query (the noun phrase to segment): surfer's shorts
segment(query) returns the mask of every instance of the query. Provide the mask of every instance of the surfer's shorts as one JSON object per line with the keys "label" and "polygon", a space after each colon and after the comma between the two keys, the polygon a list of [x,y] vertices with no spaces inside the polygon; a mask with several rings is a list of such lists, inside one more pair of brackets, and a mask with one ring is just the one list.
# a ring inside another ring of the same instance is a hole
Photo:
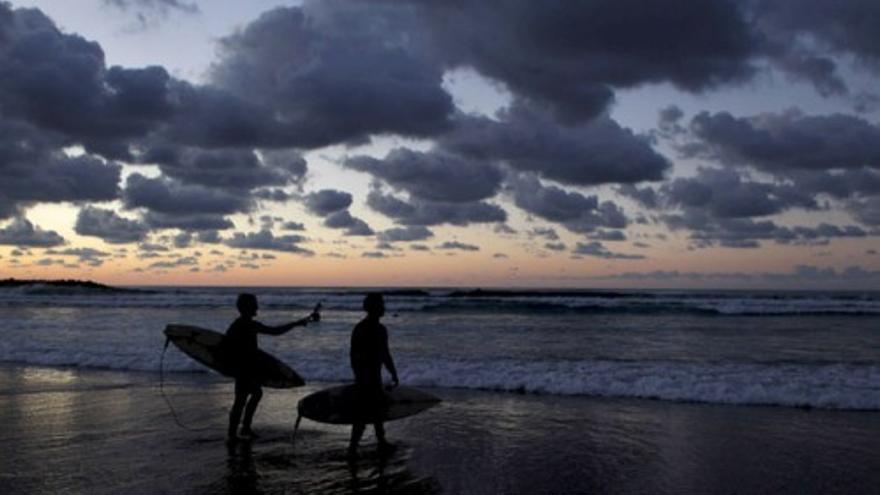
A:
{"label": "surfer's shorts", "polygon": [[255,391],[261,389],[261,383],[254,373],[246,372],[239,372],[235,379],[235,389],[236,393],[245,393]]}
{"label": "surfer's shorts", "polygon": [[363,415],[381,417],[388,406],[388,396],[384,391],[381,384],[362,384],[356,383],[354,388],[355,398],[354,405]]}

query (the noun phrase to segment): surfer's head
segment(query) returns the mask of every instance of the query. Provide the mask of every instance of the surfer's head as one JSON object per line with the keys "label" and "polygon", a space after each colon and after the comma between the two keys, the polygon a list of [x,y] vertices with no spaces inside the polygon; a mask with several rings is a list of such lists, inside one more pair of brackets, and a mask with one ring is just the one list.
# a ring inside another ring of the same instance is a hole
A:
{"label": "surfer's head", "polygon": [[381,293],[376,292],[367,294],[363,302],[363,308],[370,316],[379,317],[383,316],[385,312],[385,308],[384,299]]}
{"label": "surfer's head", "polygon": [[242,293],[238,295],[236,303],[237,309],[242,316],[251,317],[256,315],[258,308],[257,299],[255,295],[248,293]]}

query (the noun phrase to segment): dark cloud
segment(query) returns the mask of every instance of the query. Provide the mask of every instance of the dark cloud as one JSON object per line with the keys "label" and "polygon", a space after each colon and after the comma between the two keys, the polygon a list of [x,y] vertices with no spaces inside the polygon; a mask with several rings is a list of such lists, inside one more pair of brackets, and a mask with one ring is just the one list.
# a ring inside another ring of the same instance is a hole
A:
{"label": "dark cloud", "polygon": [[381,241],[383,242],[379,242],[375,245],[377,250],[388,251],[393,251],[397,252],[402,251],[402,249],[394,246],[394,245],[389,242],[385,241]]}
{"label": "dark cloud", "polygon": [[817,209],[818,205],[814,197],[802,193],[799,188],[789,185],[744,181],[737,171],[728,169],[701,168],[695,177],[676,179],[660,187],[665,202],[672,207],[697,208],[705,211],[717,218],[741,218],[774,215],[791,208]]}
{"label": "dark cloud", "polygon": [[479,246],[474,245],[460,242],[456,241],[447,241],[435,247],[436,249],[443,250],[450,250],[473,251],[478,251],[480,250]]}
{"label": "dark cloud", "polygon": [[60,131],[85,145],[86,149],[120,157],[126,157],[127,147],[119,139],[143,136],[171,115],[174,109],[168,90],[170,78],[162,67],[127,69],[119,67],[106,68],[103,50],[99,45],[74,34],[62,33],[49,18],[36,9],[13,9],[6,3],[0,5],[0,15],[5,21],[0,24],[0,72],[6,76],[0,79],[0,103],[6,117],[26,120],[42,128]]}
{"label": "dark cloud", "polygon": [[880,67],[880,38],[873,20],[880,16],[880,5],[870,0],[845,0],[830,2],[819,0],[780,1],[766,0],[753,0],[755,18],[771,53],[778,58],[783,68],[813,83],[821,94],[837,94],[846,93],[848,89],[842,79],[836,59],[840,59],[839,55],[851,56],[860,62],[862,66],[877,71]]}
{"label": "dark cloud", "polygon": [[574,126],[562,126],[548,115],[520,104],[515,104],[498,113],[495,119],[478,116],[460,116],[454,131],[443,135],[438,140],[441,147],[476,159],[500,161],[517,170],[533,172],[545,178],[572,185],[591,185],[661,180],[671,165],[663,156],[654,151],[647,139],[639,137],[607,117],[602,117]]}
{"label": "dark cloud", "polygon": [[292,141],[301,146],[315,147],[342,142],[360,141],[372,134],[389,133],[419,136],[430,135],[446,128],[448,116],[453,110],[452,98],[442,87],[443,68],[426,58],[410,9],[393,4],[308,1],[301,7],[277,8],[267,12],[235,34],[221,40],[220,59],[212,68],[212,82],[254,104],[271,109],[287,127]]}
{"label": "dark cloud", "polygon": [[808,227],[800,226],[792,227],[782,226],[770,220],[754,220],[750,218],[716,218],[700,210],[692,209],[680,214],[663,215],[663,220],[673,231],[682,229],[690,231],[690,238],[693,242],[693,247],[702,248],[718,245],[733,248],[759,248],[761,241],[771,241],[782,244],[823,244],[834,238],[855,237],[865,237],[868,233],[857,226],[837,226],[829,224],[821,224],[817,227]]}
{"label": "dark cloud", "polygon": [[855,199],[847,203],[848,207],[858,221],[874,227],[880,226],[880,196],[874,196],[874,197],[862,199]]}
{"label": "dark cloud", "polygon": [[23,217],[16,217],[5,227],[0,229],[0,245],[10,245],[28,247],[52,247],[61,245],[65,243],[64,239],[61,235],[54,231],[41,229],[33,224],[27,219]]}
{"label": "dark cloud", "polygon": [[237,232],[230,238],[225,241],[226,245],[233,248],[246,249],[265,250],[287,252],[310,256],[314,254],[311,250],[303,248],[298,245],[306,240],[304,237],[297,235],[291,235],[275,236],[270,230],[262,230],[258,232],[244,233]]}
{"label": "dark cloud", "polygon": [[221,215],[248,211],[253,205],[247,195],[237,194],[215,188],[196,185],[187,185],[165,178],[149,178],[136,173],[128,176],[122,196],[127,208],[145,208],[154,213],[172,215]]}
{"label": "dark cloud", "polygon": [[198,265],[198,260],[194,257],[188,256],[186,257],[180,257],[175,259],[159,261],[151,263],[147,268],[154,270],[169,270],[182,267],[190,267]]}
{"label": "dark cloud", "polygon": [[113,211],[87,206],[79,211],[74,229],[78,235],[98,237],[111,244],[120,244],[143,241],[149,231],[149,227],[141,222],[121,217]]}
{"label": "dark cloud", "polygon": [[880,195],[880,168],[873,170],[866,167],[857,169],[826,171],[800,171],[790,174],[791,180],[797,188],[808,194],[826,194],[836,199],[847,199],[853,197],[863,197]]}
{"label": "dark cloud", "polygon": [[305,230],[304,224],[297,222],[291,221],[287,221],[282,224],[282,229],[290,231],[301,231]]}
{"label": "dark cloud", "polygon": [[327,216],[333,213],[345,210],[352,204],[352,195],[346,192],[329,189],[319,191],[308,194],[304,199],[304,203],[308,210],[320,216]]}
{"label": "dark cloud", "polygon": [[612,252],[599,242],[597,241],[593,241],[588,243],[577,243],[577,245],[573,252],[574,255],[596,257],[608,259],[631,260],[645,259],[645,255],[618,253]]}
{"label": "dark cloud", "polygon": [[594,232],[587,235],[587,238],[591,240],[602,241],[611,241],[613,242],[624,241],[627,239],[626,235],[623,231],[617,230],[598,230]]}
{"label": "dark cloud", "polygon": [[621,195],[632,199],[645,208],[653,209],[658,207],[658,200],[656,191],[650,187],[639,188],[639,187],[629,184],[625,184],[616,188],[616,192]]}
{"label": "dark cloud", "polygon": [[809,116],[795,110],[777,114],[763,114],[751,117],[736,117],[726,112],[712,114],[703,112],[694,117],[691,123],[691,130],[699,140],[699,145],[689,147],[690,153],[699,156],[719,159],[732,164],[750,165],[772,173],[786,173],[793,170],[808,170],[855,169],[865,167],[880,168],[880,128],[859,117],[840,114],[821,116]]}
{"label": "dark cloud", "polygon": [[389,152],[383,160],[365,156],[352,157],[346,160],[345,165],[351,168],[368,173],[397,189],[406,191],[413,197],[431,201],[468,202],[490,198],[498,191],[503,175],[498,167],[480,160],[471,160],[437,150],[426,152],[415,151],[403,148],[396,148]]}
{"label": "dark cloud", "polygon": [[519,232],[505,223],[497,223],[493,228],[493,232],[504,235],[513,235]]}
{"label": "dark cloud", "polygon": [[591,232],[599,227],[614,228],[625,228],[628,222],[625,215],[617,205],[609,201],[600,202],[596,196],[585,196],[577,192],[567,191],[554,186],[545,186],[536,177],[526,174],[510,175],[508,183],[515,204],[527,212],[546,220],[559,223],[574,232],[580,233]]}
{"label": "dark cloud", "polygon": [[169,213],[148,211],[144,216],[144,221],[152,229],[178,229],[188,231],[207,231],[209,235],[216,234],[216,230],[226,230],[234,227],[233,223],[222,215],[206,214],[181,214],[170,212]]}
{"label": "dark cloud", "polygon": [[143,163],[157,163],[164,174],[183,183],[230,190],[251,190],[262,187],[273,186],[284,186],[302,181],[307,169],[305,159],[294,153],[268,152],[267,158],[249,149],[234,149],[202,150],[197,148],[167,145],[157,145],[141,153],[138,158]]}
{"label": "dark cloud", "polygon": [[685,132],[685,128],[680,124],[684,115],[683,111],[677,105],[670,105],[663,108],[658,112],[658,129],[662,137],[671,137],[679,134]]}
{"label": "dark cloud", "polygon": [[30,125],[0,120],[0,174],[4,178],[0,183],[0,219],[16,215],[22,208],[38,202],[75,202],[112,200],[118,197],[121,166],[89,155],[69,156],[61,150],[66,142],[53,132],[42,132]]}
{"label": "dark cloud", "polygon": [[182,232],[174,236],[172,240],[175,247],[180,249],[189,247],[192,245],[194,238],[193,234],[190,232]]}
{"label": "dark cloud", "polygon": [[417,225],[428,226],[444,224],[449,224],[462,226],[474,223],[483,223],[504,222],[507,218],[505,211],[496,205],[484,202],[455,203],[427,201],[412,199],[408,202],[375,190],[369,193],[367,203],[372,209],[395,220],[402,225]]}
{"label": "dark cloud", "polygon": [[566,246],[564,243],[560,242],[547,242],[549,243],[545,243],[543,247],[546,249],[553,251],[561,252],[566,250]]}
{"label": "dark cloud", "polygon": [[324,226],[335,229],[345,229],[345,235],[352,236],[366,236],[373,235],[374,231],[362,219],[352,216],[348,210],[353,201],[351,194],[341,191],[330,189],[326,189],[310,193],[303,198],[303,202],[308,210],[324,218]]}
{"label": "dark cloud", "polygon": [[[821,195],[827,195],[852,214],[854,219],[867,225],[876,225],[875,207],[880,188],[880,128],[862,118],[840,114],[809,117],[796,109],[782,113],[737,117],[725,112],[713,114],[703,112],[693,118],[689,129],[692,140],[678,146],[685,156],[717,160],[729,166],[750,167],[770,174],[775,182],[759,182],[748,180],[732,169],[700,169],[696,177],[675,180],[662,186],[659,191],[661,198],[653,197],[655,190],[621,187],[618,191],[639,201],[646,206],[657,206],[658,201],[683,208],[707,210],[710,215],[719,219],[747,218],[774,215],[796,207],[811,210],[836,206],[821,200]],[[713,236],[732,246],[755,247],[760,239],[773,239],[779,242],[811,242],[811,236],[804,230],[764,223],[734,222],[712,222],[705,213],[691,211],[673,220],[686,224],[700,224],[702,231],[713,230]],[[756,237],[744,240],[744,231],[755,231]],[[733,227],[737,232],[721,233],[724,225]],[[827,239],[841,236],[833,234],[819,237]]]}
{"label": "dark cloud", "polygon": [[332,213],[325,218],[324,225],[330,228],[337,229],[345,229],[345,235],[350,236],[369,236],[374,234],[374,232],[367,223],[360,219],[351,215],[347,209]]}
{"label": "dark cloud", "polygon": [[293,197],[282,189],[261,189],[253,192],[253,196],[257,199],[267,201],[282,203],[289,201]]}
{"label": "dark cloud", "polygon": [[181,81],[175,81],[173,85],[173,93],[176,105],[174,114],[169,118],[167,124],[157,134],[165,141],[178,144],[208,148],[234,147],[238,148],[269,147],[291,147],[299,144],[284,124],[276,121],[271,110],[241,99],[227,91],[211,86],[197,86]]}
{"label": "dark cloud", "polygon": [[559,240],[559,237],[555,229],[547,227],[535,227],[528,233],[531,235],[541,237],[551,241]]}
{"label": "dark cloud", "polygon": [[391,242],[403,242],[422,241],[433,237],[433,232],[429,229],[420,225],[411,225],[401,228],[399,227],[388,229],[379,233],[377,236],[378,241]]}
{"label": "dark cloud", "polygon": [[47,249],[44,254],[53,256],[72,257],[76,257],[80,263],[84,263],[89,266],[96,267],[103,265],[105,259],[113,256],[112,254],[107,252],[98,250],[93,248],[68,248],[63,250]]}
{"label": "dark cloud", "polygon": [[504,84],[514,93],[550,107],[565,120],[586,119],[601,113],[612,99],[614,87],[631,87],[650,82],[670,82],[686,90],[697,91],[725,83],[743,80],[753,72],[750,60],[756,42],[736,1],[691,2],[684,0],[657,2],[604,0],[587,2],[508,0],[491,4],[474,1],[438,2],[418,2],[433,37],[433,47],[449,65],[473,67],[482,74]]}
{"label": "dark cloud", "polygon": [[138,250],[144,252],[169,252],[170,248],[165,245],[147,242],[145,242],[138,245]]}

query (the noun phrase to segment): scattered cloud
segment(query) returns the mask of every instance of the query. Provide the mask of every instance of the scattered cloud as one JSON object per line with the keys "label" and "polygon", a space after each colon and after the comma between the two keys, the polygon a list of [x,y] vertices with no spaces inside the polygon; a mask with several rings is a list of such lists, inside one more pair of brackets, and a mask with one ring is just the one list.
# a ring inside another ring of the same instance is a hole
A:
{"label": "scattered cloud", "polygon": [[629,254],[612,252],[599,242],[597,241],[586,243],[577,243],[576,247],[573,251],[574,255],[595,257],[608,259],[625,260],[636,260],[645,259],[646,256],[639,254]]}
{"label": "scattered cloud", "polygon": [[487,223],[502,222],[507,219],[506,212],[497,205],[481,201],[465,203],[438,202],[413,199],[406,201],[391,195],[374,190],[369,193],[367,203],[373,210],[391,218],[403,225],[414,225],[429,226],[445,224],[464,226],[473,223]]}
{"label": "scattered cloud", "polygon": [[26,247],[52,247],[64,244],[65,240],[61,235],[54,231],[48,230],[44,230],[33,224],[27,219],[23,217],[16,217],[5,227],[0,229],[0,245],[10,245]]}
{"label": "scattered cloud", "polygon": [[388,242],[401,242],[424,241],[434,236],[433,232],[429,229],[420,225],[410,225],[412,226],[390,228],[377,234],[377,240]]}
{"label": "scattered cloud", "polygon": [[493,197],[500,187],[503,175],[499,168],[482,160],[468,159],[440,151],[420,152],[398,147],[390,151],[383,160],[365,156],[358,156],[346,159],[345,166],[368,173],[399,190],[408,192],[411,197],[429,201],[462,202],[472,202]]}
{"label": "scattered cloud", "polygon": [[474,245],[460,242],[456,241],[446,241],[436,247],[436,249],[443,250],[449,250],[472,251],[478,251],[480,250],[479,246]]}
{"label": "scattered cloud", "polygon": [[270,230],[262,230],[258,232],[245,233],[237,232],[230,238],[225,240],[225,244],[230,247],[244,249],[268,250],[286,252],[309,256],[315,254],[310,250],[297,245],[305,241],[304,237],[297,235],[291,235],[275,236]]}
{"label": "scattered cloud", "polygon": [[121,217],[112,210],[103,209],[87,206],[79,211],[74,229],[77,234],[84,236],[91,236],[100,238],[109,244],[123,244],[143,241],[149,231],[149,227],[142,222]]}

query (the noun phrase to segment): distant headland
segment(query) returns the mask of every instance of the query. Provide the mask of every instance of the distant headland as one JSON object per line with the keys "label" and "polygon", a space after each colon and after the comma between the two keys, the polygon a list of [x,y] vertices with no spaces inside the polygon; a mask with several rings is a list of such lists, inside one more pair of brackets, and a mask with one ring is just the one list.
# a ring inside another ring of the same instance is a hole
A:
{"label": "distant headland", "polygon": [[10,278],[0,280],[0,288],[33,287],[37,286],[42,287],[65,289],[81,289],[108,292],[144,292],[137,289],[131,289],[114,287],[88,280],[64,279],[56,279],[52,280],[42,279],[19,279]]}

